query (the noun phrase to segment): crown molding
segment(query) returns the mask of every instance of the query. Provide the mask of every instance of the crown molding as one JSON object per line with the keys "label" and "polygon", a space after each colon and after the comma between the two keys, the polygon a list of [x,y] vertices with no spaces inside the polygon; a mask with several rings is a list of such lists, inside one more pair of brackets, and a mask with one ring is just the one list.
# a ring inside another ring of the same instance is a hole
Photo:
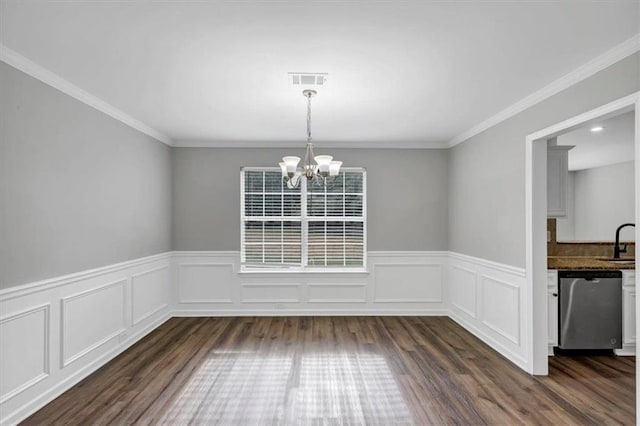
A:
{"label": "crown molding", "polygon": [[[414,141],[408,140],[406,141],[380,141],[368,142],[346,141],[328,141],[316,142],[314,148],[325,149],[323,148],[338,149],[343,148],[350,149],[354,148],[365,149],[444,149],[448,148],[447,142]],[[295,148],[303,148],[305,143],[302,139],[298,141],[262,141],[224,140],[175,140],[172,145],[173,147],[186,148]]]}
{"label": "crown molding", "polygon": [[[411,141],[356,142],[352,141],[329,141],[320,143],[322,147],[335,149],[342,148],[395,149],[443,149],[450,148],[500,123],[591,76],[640,50],[640,33],[639,33],[608,51],[524,98],[482,122],[459,134],[447,142]],[[56,74],[0,43],[0,60],[82,102],[135,129],[169,146],[176,147],[239,148],[295,148],[301,146],[299,141],[230,141],[210,140],[173,140],[168,136],[136,119],[101,99],[89,93]]]}
{"label": "crown molding", "polygon": [[171,138],[136,119],[108,103],[73,84],[67,80],[18,53],[2,44],[0,44],[0,60],[17,69],[64,93],[109,116],[161,142],[171,146],[172,142]]}
{"label": "crown molding", "polygon": [[452,147],[510,118],[523,111],[584,80],[600,71],[633,54],[640,51],[640,33],[639,33],[590,61],[577,68],[539,90],[531,94],[482,122],[459,134],[448,142],[447,147]]}

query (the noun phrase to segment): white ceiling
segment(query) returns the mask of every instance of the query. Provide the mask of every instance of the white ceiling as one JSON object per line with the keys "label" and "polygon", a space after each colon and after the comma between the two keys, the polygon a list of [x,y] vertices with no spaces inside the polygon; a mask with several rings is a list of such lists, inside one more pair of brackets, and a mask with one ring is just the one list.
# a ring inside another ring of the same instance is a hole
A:
{"label": "white ceiling", "polygon": [[638,33],[638,2],[537,1],[375,2],[300,1],[224,2],[190,1],[48,1],[0,0],[0,43],[173,139],[236,143],[271,144],[305,139],[305,99],[286,77],[288,72],[327,72],[327,82],[313,102],[313,134],[317,143],[443,143]]}
{"label": "white ceiling", "polygon": [[[558,137],[558,145],[573,145],[576,147],[569,151],[569,170],[573,171],[605,166],[634,160],[634,112],[632,111],[604,120],[595,120],[584,126]],[[604,130],[596,133],[589,130],[597,125],[603,126]]]}

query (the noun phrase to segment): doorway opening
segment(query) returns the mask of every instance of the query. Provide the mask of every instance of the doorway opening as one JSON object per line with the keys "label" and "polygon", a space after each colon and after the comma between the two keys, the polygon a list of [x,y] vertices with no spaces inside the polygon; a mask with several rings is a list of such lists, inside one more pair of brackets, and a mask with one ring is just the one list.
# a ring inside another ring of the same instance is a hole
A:
{"label": "doorway opening", "polygon": [[[634,164],[640,164],[640,91],[632,94],[534,133],[526,137],[526,191],[525,195],[526,203],[526,291],[527,371],[536,375],[548,375],[548,317],[547,272],[547,150],[548,141],[590,124],[595,125],[603,121],[627,113],[632,113],[634,123],[633,158]],[[639,222],[640,202],[640,175],[637,168],[634,168],[634,202],[635,208],[634,223]],[[637,242],[640,234],[636,226],[634,235]],[[638,330],[640,315],[636,317],[635,323]],[[636,365],[636,381],[639,376]],[[636,301],[636,312],[640,304]]]}

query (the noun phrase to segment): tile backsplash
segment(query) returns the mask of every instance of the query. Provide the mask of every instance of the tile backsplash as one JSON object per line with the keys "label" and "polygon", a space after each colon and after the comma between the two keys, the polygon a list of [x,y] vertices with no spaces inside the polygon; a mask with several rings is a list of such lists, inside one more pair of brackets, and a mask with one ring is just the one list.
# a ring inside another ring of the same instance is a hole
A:
{"label": "tile backsplash", "polygon": [[[556,218],[549,218],[547,221],[547,229],[550,235],[550,239],[547,244],[548,256],[592,256],[613,257],[615,241],[581,241],[557,242],[556,231]],[[628,246],[627,253],[623,253],[621,257],[635,257],[635,242],[628,242]]]}

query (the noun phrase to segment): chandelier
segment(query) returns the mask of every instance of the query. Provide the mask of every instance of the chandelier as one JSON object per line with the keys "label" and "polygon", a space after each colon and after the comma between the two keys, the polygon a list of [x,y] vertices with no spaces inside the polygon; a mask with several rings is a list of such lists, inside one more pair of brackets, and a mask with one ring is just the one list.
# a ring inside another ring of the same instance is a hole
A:
{"label": "chandelier", "polygon": [[333,161],[333,157],[329,155],[314,155],[311,131],[311,98],[318,93],[314,90],[305,90],[301,93],[307,98],[307,134],[306,151],[302,165],[298,168],[301,158],[296,156],[285,156],[279,164],[282,172],[283,179],[289,188],[298,188],[304,175],[310,184],[326,185],[328,177],[334,179],[338,176],[342,162],[340,161]]}

